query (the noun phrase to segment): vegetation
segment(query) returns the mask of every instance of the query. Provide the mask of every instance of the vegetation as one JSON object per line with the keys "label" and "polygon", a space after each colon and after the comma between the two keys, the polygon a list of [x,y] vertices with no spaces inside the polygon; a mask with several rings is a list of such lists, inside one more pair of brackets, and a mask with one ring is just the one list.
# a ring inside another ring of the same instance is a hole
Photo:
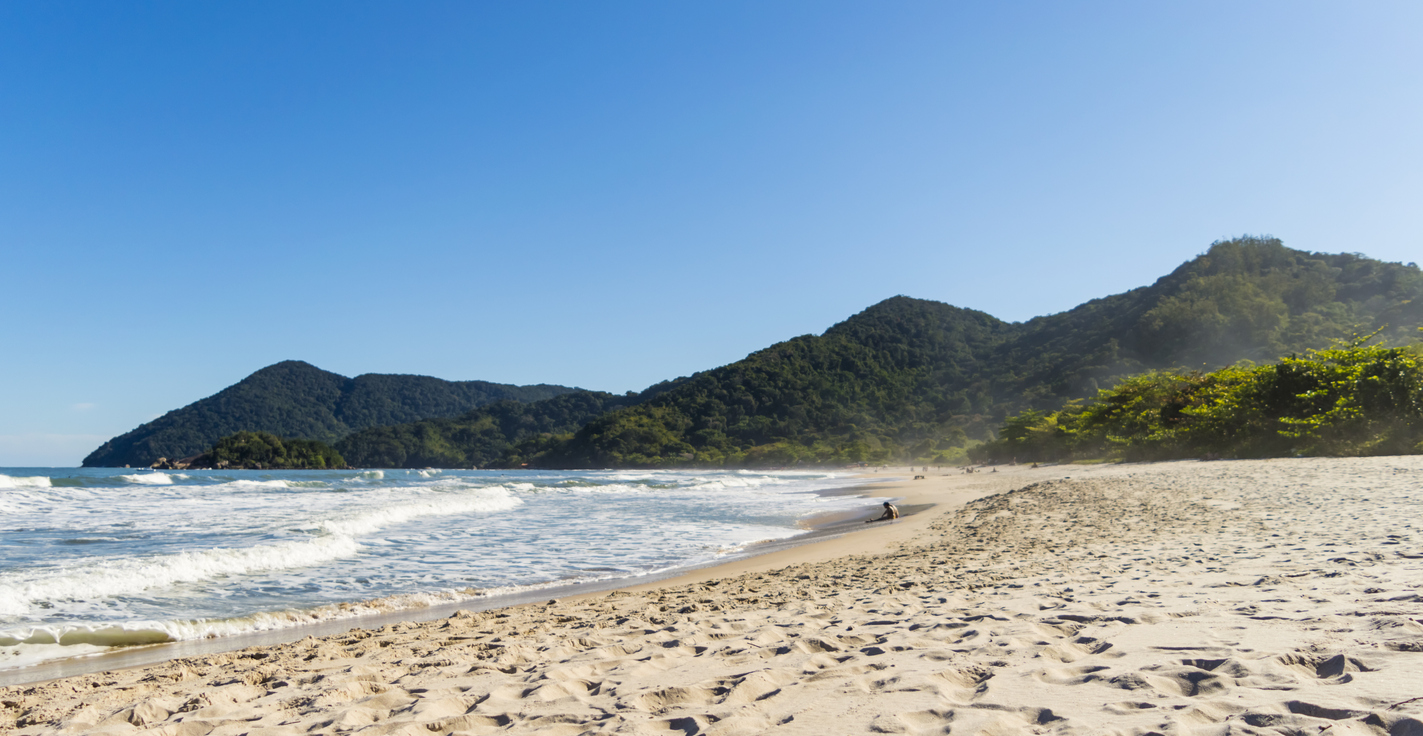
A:
{"label": "vegetation", "polygon": [[1220,243],[1151,286],[1088,303],[1068,312],[1011,325],[982,313],[904,297],[888,299],[817,336],[800,337],[756,353],[739,362],[683,380],[658,395],[602,416],[558,442],[520,443],[510,460],[548,467],[695,465],[782,465],[870,461],[953,462],[973,442],[993,439],[991,428],[1022,409],[1045,411],[1073,399],[1085,399],[1137,372],[1217,365],[1318,348],[1365,327],[1397,339],[1423,323],[1423,275],[1415,265],[1386,264],[1356,255],[1313,254],[1290,250],[1273,238],[1244,238]]}
{"label": "vegetation", "polygon": [[333,442],[356,430],[432,417],[453,416],[492,402],[502,400],[536,401],[573,390],[559,386],[512,386],[479,381],[453,382],[421,376],[367,374],[350,379],[298,361],[287,361],[261,369],[240,382],[212,396],[170,412],[123,435],[111,439],[83,460],[85,467],[147,466],[159,457],[182,458],[193,456],[214,445],[218,439],[240,431],[259,431],[284,436]]}
{"label": "vegetation", "polygon": [[283,439],[269,433],[244,431],[222,438],[209,452],[198,458],[194,465],[204,467],[272,469],[314,469],[345,468],[347,464],[340,454],[330,446],[319,441],[300,439]]}
{"label": "vegetation", "polygon": [[1029,409],[1005,421],[997,440],[972,449],[971,454],[978,462],[1055,461],[1108,457],[1129,460],[1156,460],[1192,457],[1273,457],[1303,455],[1340,456],[1423,453],[1423,349],[1369,347],[1363,337],[1331,348],[1288,357],[1271,366],[1238,365],[1211,372],[1154,371],[1131,377],[1087,403],[1075,399],[1051,414]]}
{"label": "vegetation", "polygon": [[455,418],[435,419],[392,426],[370,428],[344,438],[336,444],[343,456],[356,467],[432,467],[455,468],[483,467],[504,457],[518,441],[547,442],[554,434],[571,432],[604,412],[621,405],[631,399],[606,393],[577,390],[532,404],[509,400],[494,403]]}
{"label": "vegetation", "polygon": [[[956,463],[982,442],[991,453],[1000,424],[1010,433],[1037,420],[1088,409],[1088,401],[1117,384],[1148,402],[1170,394],[1175,383],[1202,380],[1212,368],[1320,349],[1358,332],[1375,332],[1396,344],[1414,339],[1423,319],[1423,274],[1415,264],[1387,264],[1355,254],[1316,254],[1288,249],[1276,239],[1248,237],[1221,242],[1156,283],[1023,323],[1008,323],[981,312],[900,296],[883,301],[818,335],[800,336],[763,349],[737,362],[623,396],[545,387],[550,397],[510,396],[530,403],[482,402],[454,409],[452,401],[429,401],[407,417],[390,408],[414,400],[361,401],[368,413],[355,411],[351,392],[297,370],[260,412],[235,393],[220,415],[243,418],[242,426],[226,424],[222,433],[249,428],[336,442],[348,461],[364,467],[556,467],[757,466],[890,461]],[[306,414],[300,429],[271,429],[299,397],[332,410]],[[183,455],[161,443],[175,435],[149,430],[138,456]],[[195,435],[221,423],[195,411],[173,431]],[[90,457],[114,458],[136,443],[126,434]],[[390,397],[395,391],[372,384],[372,393]]]}

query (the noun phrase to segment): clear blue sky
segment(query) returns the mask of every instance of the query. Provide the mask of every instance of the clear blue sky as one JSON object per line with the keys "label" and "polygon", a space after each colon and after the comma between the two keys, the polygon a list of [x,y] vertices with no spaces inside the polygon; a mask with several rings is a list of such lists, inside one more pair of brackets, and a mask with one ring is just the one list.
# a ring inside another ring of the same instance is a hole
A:
{"label": "clear blue sky", "polygon": [[348,376],[375,371],[624,391],[730,362],[771,343],[824,328],[896,293],[943,301],[1019,321],[1149,283],[1223,237],[1270,233],[1306,251],[1355,251],[1394,262],[1423,259],[1423,3],[1395,3],[538,2],[184,2],[8,2],[0,14],[0,465],[73,465],[105,439],[221,389],[271,362],[297,358]]}

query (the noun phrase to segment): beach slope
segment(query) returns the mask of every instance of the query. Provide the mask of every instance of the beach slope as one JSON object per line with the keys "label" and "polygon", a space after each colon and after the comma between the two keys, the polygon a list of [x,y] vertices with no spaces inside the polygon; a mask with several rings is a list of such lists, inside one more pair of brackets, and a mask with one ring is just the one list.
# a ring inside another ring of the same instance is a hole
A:
{"label": "beach slope", "polygon": [[961,505],[944,504],[899,524],[845,537],[841,547],[808,546],[797,564],[757,562],[662,585],[350,633],[0,690],[0,729],[21,733],[302,734],[603,733],[663,734],[1036,733],[1423,733],[1423,531],[1423,458],[1251,461],[1054,468],[932,477],[904,487],[926,497],[983,496]]}

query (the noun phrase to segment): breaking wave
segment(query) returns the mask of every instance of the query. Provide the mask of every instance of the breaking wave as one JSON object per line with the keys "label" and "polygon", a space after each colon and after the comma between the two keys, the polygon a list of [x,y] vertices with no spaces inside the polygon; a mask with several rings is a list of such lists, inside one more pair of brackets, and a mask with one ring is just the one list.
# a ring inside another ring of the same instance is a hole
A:
{"label": "breaking wave", "polygon": [[414,500],[408,499],[342,519],[327,519],[314,525],[322,534],[313,538],[240,548],[222,548],[119,560],[99,560],[37,579],[15,580],[16,574],[0,576],[0,616],[20,616],[30,611],[33,606],[44,601],[90,599],[137,594],[145,591],[228,576],[310,567],[357,554],[361,548],[356,537],[426,516],[446,516],[511,509],[523,502],[502,488],[480,489],[476,494],[445,493]]}
{"label": "breaking wave", "polygon": [[0,475],[0,489],[39,487],[52,487],[51,479],[45,476],[14,477],[6,475]]}
{"label": "breaking wave", "polygon": [[[118,476],[119,479],[128,483],[144,485],[171,485],[174,481],[174,477],[161,472],[151,473],[123,475]],[[186,476],[178,475],[177,478],[185,478]]]}

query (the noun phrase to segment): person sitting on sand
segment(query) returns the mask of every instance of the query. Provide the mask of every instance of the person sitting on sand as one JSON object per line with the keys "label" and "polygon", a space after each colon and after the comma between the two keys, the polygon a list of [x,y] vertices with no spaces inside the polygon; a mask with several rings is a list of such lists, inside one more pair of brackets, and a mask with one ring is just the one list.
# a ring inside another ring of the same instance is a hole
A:
{"label": "person sitting on sand", "polygon": [[899,513],[896,507],[888,501],[883,504],[885,509],[881,517],[868,520],[864,523],[871,523],[879,521],[891,520],[895,520],[899,518]]}

